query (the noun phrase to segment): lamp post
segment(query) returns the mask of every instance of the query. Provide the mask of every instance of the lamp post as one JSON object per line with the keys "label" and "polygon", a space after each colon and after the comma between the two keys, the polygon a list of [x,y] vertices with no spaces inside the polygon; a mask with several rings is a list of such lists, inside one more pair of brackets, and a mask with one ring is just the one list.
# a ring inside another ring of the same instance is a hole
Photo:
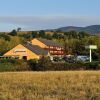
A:
{"label": "lamp post", "polygon": [[92,62],[92,50],[90,48],[90,62]]}

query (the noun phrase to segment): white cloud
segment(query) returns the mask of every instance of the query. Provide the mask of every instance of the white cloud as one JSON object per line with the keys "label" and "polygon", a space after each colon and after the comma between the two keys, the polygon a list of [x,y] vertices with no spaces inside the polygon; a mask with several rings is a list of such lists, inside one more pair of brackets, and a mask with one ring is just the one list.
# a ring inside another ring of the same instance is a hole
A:
{"label": "white cloud", "polygon": [[0,23],[10,24],[24,26],[24,28],[29,29],[42,29],[53,28],[57,28],[63,26],[67,26],[71,25],[78,26],[84,26],[96,24],[100,24],[99,17],[82,16],[26,16],[18,17],[20,16],[14,17],[9,17],[11,16],[6,17],[8,16],[2,17],[1,15],[0,19]]}

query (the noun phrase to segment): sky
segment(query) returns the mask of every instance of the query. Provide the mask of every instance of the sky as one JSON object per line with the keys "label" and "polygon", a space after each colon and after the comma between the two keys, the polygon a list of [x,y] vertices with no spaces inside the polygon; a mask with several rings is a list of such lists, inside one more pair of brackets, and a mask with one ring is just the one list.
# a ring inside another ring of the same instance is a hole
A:
{"label": "sky", "polygon": [[100,0],[0,0],[0,31],[10,31],[19,27],[21,27],[23,31],[26,30],[34,30],[49,29],[62,27],[69,26],[87,26],[91,25],[100,24],[100,15],[99,11],[100,7]]}

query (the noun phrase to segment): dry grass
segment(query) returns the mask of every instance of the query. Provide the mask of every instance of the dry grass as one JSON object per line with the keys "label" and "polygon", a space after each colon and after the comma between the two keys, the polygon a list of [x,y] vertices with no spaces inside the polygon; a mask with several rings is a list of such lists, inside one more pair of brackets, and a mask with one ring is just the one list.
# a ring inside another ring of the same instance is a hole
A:
{"label": "dry grass", "polygon": [[14,73],[0,73],[0,100],[100,100],[100,71],[95,72],[91,71],[84,71],[74,72],[70,71],[72,72],[32,72]]}

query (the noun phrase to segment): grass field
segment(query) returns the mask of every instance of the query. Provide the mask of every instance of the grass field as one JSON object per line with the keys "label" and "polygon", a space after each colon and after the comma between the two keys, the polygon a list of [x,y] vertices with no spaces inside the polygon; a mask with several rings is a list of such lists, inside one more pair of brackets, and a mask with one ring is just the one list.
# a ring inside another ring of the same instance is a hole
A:
{"label": "grass field", "polygon": [[29,72],[11,73],[0,73],[0,100],[100,100],[100,71],[78,71],[71,71],[67,72]]}

